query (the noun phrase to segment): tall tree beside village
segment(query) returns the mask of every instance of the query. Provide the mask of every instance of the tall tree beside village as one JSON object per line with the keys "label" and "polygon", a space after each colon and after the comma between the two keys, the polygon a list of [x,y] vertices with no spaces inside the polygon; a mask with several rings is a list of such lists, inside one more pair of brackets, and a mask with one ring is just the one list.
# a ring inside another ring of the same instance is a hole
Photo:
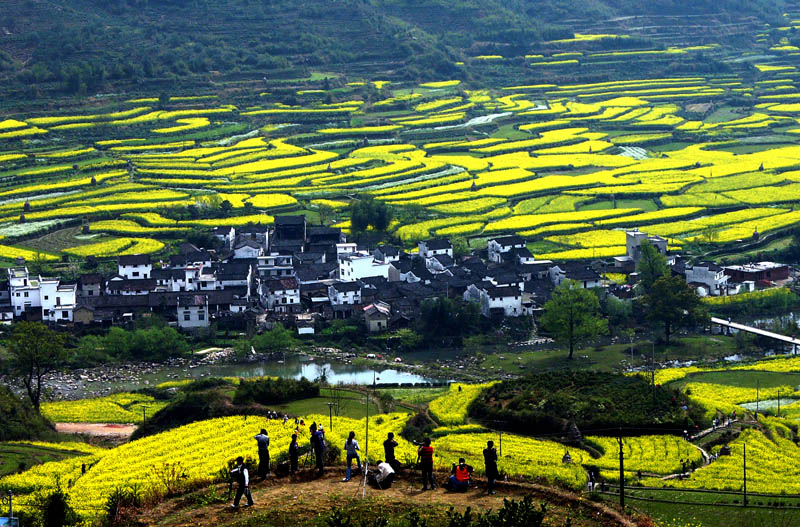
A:
{"label": "tall tree beside village", "polygon": [[66,334],[53,331],[41,323],[31,322],[20,322],[15,325],[7,346],[10,357],[10,369],[12,373],[24,386],[31,403],[35,409],[39,411],[43,389],[42,382],[46,375],[64,365],[67,359],[67,353],[64,347],[66,340]]}
{"label": "tall tree beside village", "polygon": [[655,281],[647,294],[642,298],[647,311],[647,317],[656,324],[663,324],[666,344],[670,344],[670,335],[674,328],[700,323],[707,319],[708,315],[696,291],[680,276],[663,276]]}
{"label": "tall tree beside village", "polygon": [[608,331],[607,321],[600,316],[600,305],[597,295],[590,291],[581,287],[578,282],[571,280],[564,280],[553,292],[552,297],[544,306],[544,314],[541,321],[543,326],[554,338],[560,345],[569,346],[569,359],[573,358],[575,346]]}
{"label": "tall tree beside village", "polygon": [[645,239],[640,246],[641,256],[637,266],[637,271],[639,274],[639,286],[644,294],[648,293],[656,280],[668,274],[669,268],[665,256],[659,252],[657,248]]}

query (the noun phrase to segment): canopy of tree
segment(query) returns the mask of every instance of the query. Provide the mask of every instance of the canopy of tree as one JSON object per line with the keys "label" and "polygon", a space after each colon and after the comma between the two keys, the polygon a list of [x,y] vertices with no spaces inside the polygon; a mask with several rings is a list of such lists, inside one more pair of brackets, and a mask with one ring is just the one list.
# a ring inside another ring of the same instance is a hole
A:
{"label": "canopy of tree", "polygon": [[[401,64],[407,78],[453,78],[464,74],[454,63],[465,55],[500,53],[505,56],[521,56],[545,42],[574,36],[563,21],[581,19],[591,22],[627,15],[685,14],[685,2],[674,0],[641,3],[630,0],[548,0],[533,2],[522,0],[413,1],[407,0],[312,0],[256,2],[245,0],[168,0],[148,3],[140,0],[66,0],[59,3],[58,16],[53,16],[52,6],[44,2],[5,2],[2,26],[6,33],[0,44],[0,78],[5,82],[3,88],[32,95],[54,86],[71,93],[95,93],[108,85],[162,79],[174,76],[185,81],[192,77],[206,81],[210,71],[255,77],[298,77],[299,66],[321,68],[349,64],[386,71],[386,64]],[[692,14],[713,13],[709,26],[756,16],[755,22],[771,22],[784,11],[783,2],[767,0],[699,0],[692,3]],[[611,39],[598,45],[609,47],[641,46],[641,39]]]}
{"label": "canopy of tree", "polygon": [[[493,427],[531,435],[563,432],[570,421],[574,421],[582,432],[595,431],[608,433],[621,427],[640,429],[642,434],[663,430],[673,434],[703,420],[704,411],[677,391],[659,386],[654,389],[644,377],[585,371],[563,371],[529,376],[525,378],[502,382],[490,388],[471,405],[469,412],[472,417],[490,423]],[[682,402],[687,402],[689,409],[686,413],[681,409]]]}

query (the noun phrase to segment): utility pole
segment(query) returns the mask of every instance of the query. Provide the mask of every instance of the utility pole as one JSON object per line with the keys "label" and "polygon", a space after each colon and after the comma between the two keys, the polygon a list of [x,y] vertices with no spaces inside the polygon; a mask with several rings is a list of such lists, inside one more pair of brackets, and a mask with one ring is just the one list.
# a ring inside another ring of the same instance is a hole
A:
{"label": "utility pole", "polygon": [[333,402],[327,402],[327,404],[329,407],[329,429],[332,430],[332,410],[333,406],[337,403]]}
{"label": "utility pole", "polygon": [[499,434],[499,457],[502,457],[502,431],[500,431]]}
{"label": "utility pole", "polygon": [[760,413],[759,412],[759,398],[760,382],[757,378],[757,401],[756,414]]}
{"label": "utility pole", "polygon": [[746,443],[743,443],[743,494],[744,492],[743,501],[743,506],[746,507],[747,505],[747,476],[746,453]]}
{"label": "utility pole", "polygon": [[655,389],[656,385],[655,380],[655,359],[654,342],[652,343],[651,360],[651,364],[652,390],[652,394],[653,404],[655,407],[656,401],[656,394]]}
{"label": "utility pole", "polygon": [[146,422],[146,406],[144,405],[142,406],[143,420],[143,424],[147,423]]}
{"label": "utility pole", "polygon": [[620,506],[624,512],[625,502],[625,492],[624,487],[625,483],[624,476],[624,460],[623,445],[622,432],[620,428],[618,439],[619,449],[619,462],[620,472],[619,476],[620,482],[619,492]]}

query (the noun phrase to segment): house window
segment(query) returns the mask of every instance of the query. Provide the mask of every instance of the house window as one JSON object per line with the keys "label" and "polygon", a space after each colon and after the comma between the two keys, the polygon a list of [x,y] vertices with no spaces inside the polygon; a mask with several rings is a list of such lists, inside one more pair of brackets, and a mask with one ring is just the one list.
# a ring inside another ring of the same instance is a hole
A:
{"label": "house window", "polygon": [[24,292],[24,297],[27,298],[29,297],[29,293],[28,292]]}
{"label": "house window", "polygon": [[93,296],[93,290],[88,290],[87,292],[87,296]]}
{"label": "house window", "polygon": [[132,278],[133,277],[137,277],[139,276],[139,272],[137,271],[135,271],[131,273]]}
{"label": "house window", "polygon": [[44,296],[44,300],[48,300],[49,297],[46,295]]}
{"label": "house window", "polygon": [[191,319],[191,314],[189,311],[185,311],[187,312],[184,312],[184,321],[190,321]]}
{"label": "house window", "polygon": [[62,311],[62,319],[67,319],[69,318],[68,313],[68,311]]}
{"label": "house window", "polygon": [[60,306],[61,304],[61,299],[62,298],[58,297],[56,299],[56,306]]}
{"label": "house window", "polygon": [[198,313],[198,320],[203,321],[205,320],[205,313],[201,311],[201,312]]}

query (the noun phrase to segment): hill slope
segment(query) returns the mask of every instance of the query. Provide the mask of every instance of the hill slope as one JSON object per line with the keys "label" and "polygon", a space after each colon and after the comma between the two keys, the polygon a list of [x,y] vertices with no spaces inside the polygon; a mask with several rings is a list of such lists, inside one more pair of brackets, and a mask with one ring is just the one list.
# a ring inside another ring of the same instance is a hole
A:
{"label": "hill slope", "polygon": [[[254,2],[247,0],[167,0],[150,3],[142,0],[66,0],[57,4],[44,0],[6,0],[0,24],[0,77],[18,89],[26,88],[29,96],[48,89],[87,94],[114,84],[193,77],[220,79],[288,77],[311,68],[335,68],[353,73],[411,78],[442,78],[464,75],[454,63],[465,57],[501,51],[505,56],[519,56],[536,44],[572,37],[574,31],[593,31],[619,28],[650,39],[656,26],[676,27],[670,34],[686,34],[680,28],[700,23],[707,31],[687,31],[693,40],[719,33],[729,37],[739,27],[775,19],[781,12],[782,2],[731,0],[694,2],[689,16],[679,1],[640,4],[629,0],[527,0],[472,0],[457,2],[441,0],[343,0],[335,2],[312,0]],[[640,17],[653,17],[644,26]]]}
{"label": "hill slope", "polygon": [[[199,525],[269,525],[275,527],[293,527],[311,525],[333,525],[324,521],[335,507],[341,508],[353,521],[352,525],[365,525],[364,521],[372,522],[380,516],[390,519],[392,525],[396,525],[414,511],[427,520],[430,527],[446,525],[446,511],[452,506],[459,512],[470,506],[474,514],[502,508],[504,498],[519,501],[526,495],[532,495],[536,504],[546,504],[545,525],[571,525],[575,527],[625,526],[632,527],[637,524],[606,506],[582,499],[576,494],[537,485],[515,484],[499,484],[497,495],[488,496],[482,482],[465,493],[454,493],[439,489],[432,492],[423,492],[418,481],[418,473],[406,473],[389,489],[381,491],[368,488],[363,500],[358,476],[348,483],[341,483],[343,469],[331,469],[322,479],[309,479],[312,474],[306,473],[294,478],[271,479],[255,484],[252,492],[255,505],[248,509],[233,512],[222,498],[215,504],[190,508],[186,504],[203,500],[209,491],[205,490],[191,496],[165,502],[153,508],[137,518],[137,525],[168,527],[185,527]],[[216,487],[216,491],[224,496],[228,487],[221,485]],[[437,479],[443,481],[446,474],[436,474]]]}

